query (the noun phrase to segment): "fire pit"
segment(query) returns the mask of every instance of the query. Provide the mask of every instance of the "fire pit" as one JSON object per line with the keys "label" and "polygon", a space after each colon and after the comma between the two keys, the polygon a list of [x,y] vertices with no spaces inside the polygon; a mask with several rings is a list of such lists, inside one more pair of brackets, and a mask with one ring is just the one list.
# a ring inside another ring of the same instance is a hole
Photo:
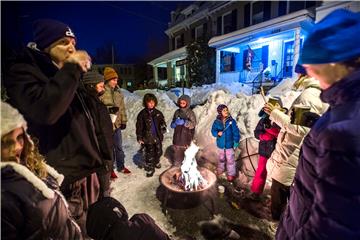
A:
{"label": "fire pit", "polygon": [[[171,205],[176,205],[177,208],[191,208],[197,206],[201,203],[205,203],[207,200],[211,200],[211,209],[208,211],[214,212],[214,201],[213,197],[216,195],[216,191],[215,184],[217,179],[215,174],[209,170],[205,168],[199,167],[198,170],[203,178],[207,181],[206,185],[196,190],[185,191],[185,190],[178,182],[178,178],[182,173],[180,167],[173,167],[166,170],[160,175],[159,179],[162,186],[164,187],[165,191],[164,197],[162,203],[163,210],[167,211],[166,210],[167,205],[169,201],[175,202]],[[208,208],[205,204],[204,206]]]}

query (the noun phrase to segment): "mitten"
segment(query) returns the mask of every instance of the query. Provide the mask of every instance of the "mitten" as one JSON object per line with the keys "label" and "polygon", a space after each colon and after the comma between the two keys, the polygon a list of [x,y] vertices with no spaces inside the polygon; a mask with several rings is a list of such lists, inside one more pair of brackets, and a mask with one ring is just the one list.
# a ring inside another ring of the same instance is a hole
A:
{"label": "mitten", "polygon": [[177,118],[175,122],[176,124],[177,125],[184,125],[185,123],[184,119],[178,118],[178,120]]}
{"label": "mitten", "polygon": [[234,142],[233,148],[235,149],[238,148],[239,144],[239,142]]}

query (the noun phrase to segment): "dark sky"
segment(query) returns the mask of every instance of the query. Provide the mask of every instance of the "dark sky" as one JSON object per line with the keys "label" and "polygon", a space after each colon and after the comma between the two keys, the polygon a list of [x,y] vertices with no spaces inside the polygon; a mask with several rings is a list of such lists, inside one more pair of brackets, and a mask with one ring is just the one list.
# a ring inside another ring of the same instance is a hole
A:
{"label": "dark sky", "polygon": [[175,9],[181,2],[173,1],[150,1],[142,2],[138,1],[132,2],[128,1],[106,2],[72,2],[68,1],[58,2],[13,2],[1,1],[2,22],[1,24],[2,40],[6,42],[8,47],[14,44],[26,43],[32,40],[32,22],[37,19],[42,18],[50,18],[58,20],[68,24],[77,37],[77,48],[87,50],[93,57],[97,49],[106,45],[114,44],[116,50],[120,58],[121,63],[132,63],[137,59],[159,54],[166,52],[168,48],[168,38],[164,32],[167,28],[170,17],[170,12]]}

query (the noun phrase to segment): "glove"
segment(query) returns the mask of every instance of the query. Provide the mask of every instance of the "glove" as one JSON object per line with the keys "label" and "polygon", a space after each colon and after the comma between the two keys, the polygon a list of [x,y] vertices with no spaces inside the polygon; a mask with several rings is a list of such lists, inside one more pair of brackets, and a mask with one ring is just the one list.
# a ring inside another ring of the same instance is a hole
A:
{"label": "glove", "polygon": [[238,148],[239,144],[239,142],[234,142],[233,148],[235,149]]}
{"label": "glove", "polygon": [[120,127],[121,131],[122,130],[126,129],[126,124],[121,124]]}
{"label": "glove", "polygon": [[175,121],[172,121],[171,125],[169,126],[174,129],[175,127],[176,129],[176,125]]}
{"label": "glove", "polygon": [[178,125],[184,125],[185,124],[185,120],[180,118],[178,118],[177,120],[176,118],[175,124]]}

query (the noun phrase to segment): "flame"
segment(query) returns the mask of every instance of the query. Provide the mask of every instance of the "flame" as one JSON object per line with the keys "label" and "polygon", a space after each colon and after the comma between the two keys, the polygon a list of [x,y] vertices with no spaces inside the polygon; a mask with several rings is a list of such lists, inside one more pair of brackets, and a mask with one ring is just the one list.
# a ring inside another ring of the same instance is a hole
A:
{"label": "flame", "polygon": [[195,156],[199,149],[199,147],[192,142],[188,149],[185,152],[185,157],[183,161],[181,166],[181,170],[182,174],[180,178],[184,183],[184,187],[185,191],[195,191],[204,188],[208,183],[202,176],[197,168],[197,163],[195,157]]}

